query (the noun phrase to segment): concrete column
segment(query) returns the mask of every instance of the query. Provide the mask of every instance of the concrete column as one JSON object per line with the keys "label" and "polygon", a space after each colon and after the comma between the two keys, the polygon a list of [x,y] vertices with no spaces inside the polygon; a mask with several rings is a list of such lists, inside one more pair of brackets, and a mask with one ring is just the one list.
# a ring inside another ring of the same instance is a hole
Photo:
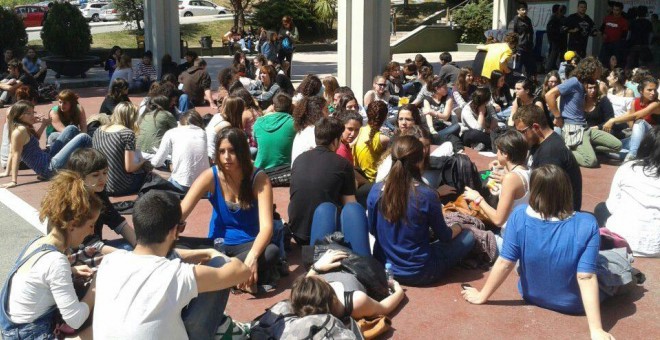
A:
{"label": "concrete column", "polygon": [[154,66],[160,71],[160,60],[164,54],[170,54],[173,61],[177,62],[181,59],[180,50],[180,32],[178,10],[178,0],[145,0],[144,26],[145,36],[145,49],[152,51],[154,58]]}
{"label": "concrete column", "polygon": [[507,27],[509,21],[507,17],[507,13],[509,6],[509,0],[493,0],[493,14],[492,29],[502,29]]}
{"label": "concrete column", "polygon": [[389,26],[390,1],[374,0],[339,0],[338,37],[338,80],[341,85],[350,86],[360,102],[365,93],[372,88],[373,77],[382,72],[386,64],[390,59]]}

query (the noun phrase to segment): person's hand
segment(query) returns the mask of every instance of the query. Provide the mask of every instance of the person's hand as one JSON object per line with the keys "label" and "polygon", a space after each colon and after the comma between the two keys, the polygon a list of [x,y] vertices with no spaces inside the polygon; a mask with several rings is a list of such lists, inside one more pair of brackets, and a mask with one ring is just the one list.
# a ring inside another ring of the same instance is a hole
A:
{"label": "person's hand", "polygon": [[564,120],[563,117],[554,117],[553,122],[554,125],[559,128],[562,128],[564,124]]}
{"label": "person's hand", "polygon": [[448,196],[456,193],[456,188],[453,187],[445,184],[444,184],[439,187],[436,190],[439,196],[442,197]]}
{"label": "person's hand", "polygon": [[606,332],[602,329],[594,331],[592,331],[590,335],[591,339],[594,340],[615,340],[615,338],[610,334]]}
{"label": "person's hand", "polygon": [[599,127],[597,126],[593,126],[588,129],[592,130],[599,130]]}
{"label": "person's hand", "polygon": [[88,279],[86,278],[90,278],[94,274],[94,270],[88,266],[86,265],[80,265],[72,267],[72,272],[74,277],[78,277]]}
{"label": "person's hand", "polygon": [[[16,186],[18,184],[14,181],[13,181],[0,185],[0,188],[11,188]],[[7,176],[3,176],[1,177],[5,177]]]}
{"label": "person's hand", "polygon": [[394,280],[392,281],[393,283],[392,288],[394,292],[395,293],[400,292],[404,293],[404,291],[402,287],[401,286],[398,281]]}
{"label": "person's hand", "polygon": [[148,161],[145,161],[142,165],[142,170],[145,172],[151,172],[154,168],[152,164]]}
{"label": "person's hand", "polygon": [[501,112],[501,106],[497,104],[493,103],[492,105],[496,112]]}
{"label": "person's hand", "polygon": [[331,250],[326,251],[322,257],[314,263],[313,267],[318,270],[322,272],[327,272],[333,270],[341,265],[341,260],[347,257],[349,255],[342,251],[330,249]]}
{"label": "person's hand", "polygon": [[472,304],[482,304],[486,302],[487,300],[480,291],[475,288],[471,287],[465,287],[461,292],[462,295],[465,300]]}
{"label": "person's hand", "polygon": [[496,168],[500,168],[502,167],[499,161],[497,160],[492,160],[488,165],[489,168],[492,169]]}
{"label": "person's hand", "polygon": [[255,288],[258,281],[258,257],[253,256],[250,252],[243,263],[250,269],[251,274],[247,281],[240,285],[239,286],[240,289],[253,293],[256,293]]}
{"label": "person's hand", "polygon": [[480,193],[467,186],[466,185],[465,190],[463,195],[467,201],[474,201],[478,199],[481,195]]}
{"label": "person's hand", "polygon": [[603,131],[608,132],[608,133],[611,132],[612,128],[614,124],[612,119],[609,119],[602,127]]}

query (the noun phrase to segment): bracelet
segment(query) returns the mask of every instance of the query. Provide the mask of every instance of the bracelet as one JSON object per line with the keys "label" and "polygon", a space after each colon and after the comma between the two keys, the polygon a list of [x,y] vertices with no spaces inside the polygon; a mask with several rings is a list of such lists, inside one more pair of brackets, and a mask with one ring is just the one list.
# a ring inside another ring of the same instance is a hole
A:
{"label": "bracelet", "polygon": [[480,202],[481,203],[483,199],[481,196],[479,197],[478,198],[474,200],[474,204],[477,206],[479,206]]}
{"label": "bracelet", "polygon": [[322,273],[322,271],[318,269],[315,265],[314,263],[311,267],[312,270],[317,273],[320,274]]}

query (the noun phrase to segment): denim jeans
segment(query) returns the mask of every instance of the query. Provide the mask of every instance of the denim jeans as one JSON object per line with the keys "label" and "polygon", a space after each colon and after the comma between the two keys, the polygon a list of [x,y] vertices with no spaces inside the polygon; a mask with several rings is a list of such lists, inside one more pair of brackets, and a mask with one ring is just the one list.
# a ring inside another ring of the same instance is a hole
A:
{"label": "denim jeans", "polygon": [[118,239],[110,240],[104,240],[105,245],[118,249],[120,249],[128,251],[133,251],[134,249],[132,245],[129,242],[122,238]]}
{"label": "denim jeans", "polygon": [[53,174],[58,170],[64,168],[69,158],[73,152],[80,148],[88,148],[92,146],[92,138],[88,135],[84,133],[81,133],[78,127],[71,125],[65,128],[51,145],[49,152],[51,159],[48,171]]}
{"label": "denim jeans", "polygon": [[508,122],[508,118],[510,117],[512,109],[512,106],[511,106],[507,108],[495,113],[495,114],[497,118],[498,122],[502,122],[506,124]]}
{"label": "denim jeans", "polygon": [[632,158],[637,156],[637,152],[644,137],[653,127],[646,121],[642,119],[635,122],[632,128],[632,133],[627,144],[629,143],[626,148],[629,150],[629,154]]}
{"label": "denim jeans", "polygon": [[352,202],[345,205],[339,215],[336,206],[329,202],[324,202],[317,207],[314,213],[311,230],[310,244],[313,245],[317,239],[321,239],[325,236],[341,230],[343,232],[345,240],[356,254],[363,256],[371,256],[369,243],[367,221],[365,209],[358,202]]}
{"label": "denim jeans", "polygon": [[53,330],[54,327],[53,320],[56,309],[53,309],[32,322],[27,324],[22,324],[10,330],[1,332],[3,340],[47,340],[56,339]]}
{"label": "denim jeans", "polygon": [[194,106],[190,100],[188,95],[184,93],[179,97],[178,104],[178,108],[179,112],[184,113],[190,109],[194,108]]}
{"label": "denim jeans", "polygon": [[442,279],[444,273],[449,269],[453,267],[470,252],[474,245],[475,240],[473,234],[467,230],[463,230],[459,235],[450,242],[443,242],[437,241],[430,244],[431,256],[432,258],[422,271],[416,275],[404,277],[395,277],[402,284],[412,286],[422,286],[435,283]]}
{"label": "denim jeans", "polygon": [[[194,299],[190,303],[182,312],[182,319],[187,333],[190,339],[213,339],[215,332],[224,320],[224,311],[226,307],[229,295],[229,289],[226,289],[218,291],[208,292],[200,294]],[[206,266],[217,268],[222,267],[227,261],[222,257],[215,257],[208,262]]]}
{"label": "denim jeans", "polygon": [[188,192],[190,188],[189,186],[185,186],[180,184],[175,180],[171,177],[167,180],[171,183],[177,188],[183,192],[186,193]]}

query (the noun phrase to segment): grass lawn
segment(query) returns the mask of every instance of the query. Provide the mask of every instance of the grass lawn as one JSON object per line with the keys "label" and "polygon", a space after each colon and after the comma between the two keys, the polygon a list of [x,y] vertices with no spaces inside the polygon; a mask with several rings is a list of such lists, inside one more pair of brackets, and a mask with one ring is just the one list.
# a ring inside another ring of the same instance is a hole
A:
{"label": "grass lawn", "polygon": [[[211,36],[214,42],[214,46],[221,46],[222,37],[231,27],[234,21],[218,21],[205,23],[180,25],[182,39],[187,41],[189,47],[200,47],[199,41],[202,36]],[[137,47],[136,39],[130,30],[124,31],[94,34],[92,48],[103,48],[110,49],[115,45],[125,48],[133,48]],[[40,41],[31,41],[27,44],[38,48],[42,48],[42,42]]]}

